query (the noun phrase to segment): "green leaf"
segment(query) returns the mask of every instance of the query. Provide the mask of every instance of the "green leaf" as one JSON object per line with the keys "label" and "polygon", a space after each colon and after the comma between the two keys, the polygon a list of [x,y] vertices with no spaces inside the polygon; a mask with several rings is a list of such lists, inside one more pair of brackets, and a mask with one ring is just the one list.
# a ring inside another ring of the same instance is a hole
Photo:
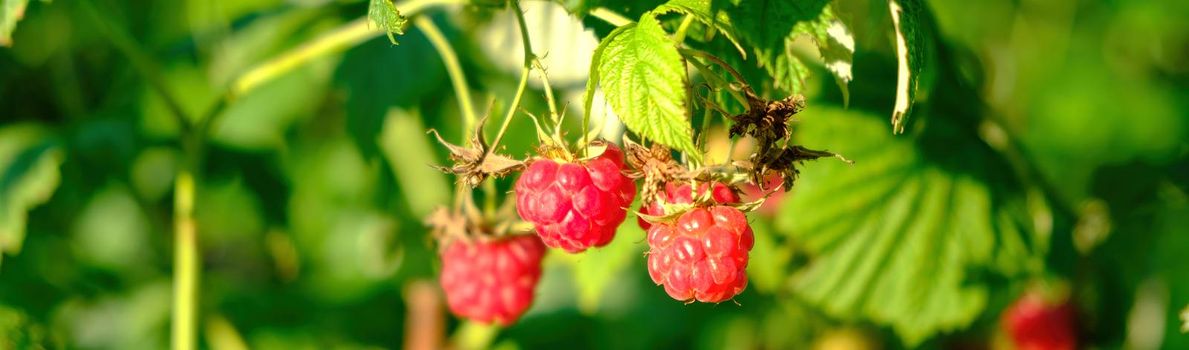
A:
{"label": "green leaf", "polygon": [[792,45],[797,36],[808,33],[819,28],[805,23],[817,20],[821,17],[829,1],[824,0],[794,1],[754,0],[753,1],[731,0],[735,6],[727,10],[741,37],[753,48],[758,64],[768,72],[772,79],[775,87],[792,92],[799,92],[804,86],[804,82],[808,74],[808,68],[794,53]]}
{"label": "green leaf", "polygon": [[19,253],[24,238],[28,211],[48,200],[58,186],[60,179],[59,168],[63,161],[61,151],[48,140],[45,134],[38,128],[26,125],[19,125],[0,128],[0,257],[5,253]]}
{"label": "green leaf", "polygon": [[[890,326],[910,348],[916,346],[936,333],[958,330],[969,325],[985,308],[990,292],[987,286],[991,275],[1015,276],[1039,265],[1040,245],[1022,211],[1022,191],[1009,179],[997,179],[995,174],[1006,166],[991,150],[971,135],[928,142],[892,136],[876,116],[838,110],[817,110],[826,115],[817,115],[798,126],[798,141],[807,145],[830,145],[831,150],[857,161],[853,166],[841,162],[821,161],[806,166],[776,224],[779,230],[787,234],[809,255],[810,265],[794,276],[794,291],[835,318],[863,319]],[[926,151],[945,147],[946,152]]]}
{"label": "green leaf", "polygon": [[596,51],[598,74],[597,78],[613,110],[630,130],[643,137],[682,151],[693,157],[701,156],[692,142],[692,130],[687,114],[684,64],[675,44],[668,37],[656,19],[650,14],[645,14],[637,24],[628,26],[616,35],[608,36]]}
{"label": "green leaf", "polygon": [[889,0],[889,6],[896,36],[896,42],[898,66],[897,93],[892,116],[893,133],[902,133],[913,102],[916,98],[920,75],[924,69],[926,44],[925,34],[921,27],[921,19],[925,5],[918,0]]}
{"label": "green leaf", "polygon": [[738,36],[735,32],[735,28],[726,12],[713,8],[711,0],[670,0],[670,1],[656,8],[653,12],[657,16],[671,12],[675,12],[690,15],[695,19],[709,26],[713,27],[730,41],[743,57],[747,58],[747,53],[739,41]]}
{"label": "green leaf", "polygon": [[370,0],[368,11],[368,16],[372,23],[385,30],[388,37],[392,44],[398,45],[394,35],[404,35],[403,28],[407,20],[399,11],[391,0]]}
{"label": "green leaf", "polygon": [[629,24],[617,28],[604,37],[592,55],[592,59],[590,67],[589,76],[585,90],[584,97],[584,108],[583,115],[589,118],[592,112],[593,102],[595,94],[601,78],[599,74],[600,64],[603,53],[608,45],[618,36],[630,29],[634,28],[635,24]]}
{"label": "green leaf", "polygon": [[17,22],[23,18],[27,6],[28,0],[0,0],[0,46],[12,46],[12,34],[16,27]]}

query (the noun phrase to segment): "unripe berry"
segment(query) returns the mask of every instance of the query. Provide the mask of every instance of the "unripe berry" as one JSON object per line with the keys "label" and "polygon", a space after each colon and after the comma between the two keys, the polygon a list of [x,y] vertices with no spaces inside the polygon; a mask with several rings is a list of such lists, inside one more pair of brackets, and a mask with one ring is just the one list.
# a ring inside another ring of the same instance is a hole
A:
{"label": "unripe berry", "polygon": [[634,199],[636,190],[634,182],[622,173],[624,166],[622,153],[616,146],[608,144],[604,153],[592,159],[580,162],[559,162],[546,158],[533,160],[515,184],[516,206],[520,217],[526,221],[533,223],[542,241],[549,247],[560,248],[572,253],[580,252],[592,247],[601,247],[610,242],[626,215],[626,209]]}
{"label": "unripe berry", "polygon": [[748,255],[754,244],[754,235],[744,214],[738,209],[727,206],[713,206],[706,208],[695,208],[681,215],[675,222],[655,223],[649,228],[647,237],[650,248],[648,255],[648,271],[653,281],[659,285],[663,285],[666,292],[675,299],[681,301],[722,302],[730,299],[742,292],[747,284],[746,267],[748,263]]}
{"label": "unripe berry", "polygon": [[1035,291],[1026,293],[1006,310],[1002,317],[1003,326],[1018,350],[1070,350],[1076,348],[1075,319],[1075,311],[1072,305],[1068,301],[1054,302],[1048,301],[1042,293]]}
{"label": "unripe berry", "polygon": [[[722,204],[730,204],[739,203],[740,199],[737,193],[724,184],[716,182],[711,184],[705,183],[700,183],[696,194],[691,190],[691,186],[688,182],[680,183],[669,182],[665,184],[665,191],[658,194],[658,200],[668,204],[688,204],[692,203],[694,197],[704,195],[708,189],[712,189],[710,194],[715,203]],[[660,202],[651,202],[642,205],[640,212],[644,214],[654,216],[662,216],[666,214]],[[638,217],[637,222],[640,227],[646,230],[650,228],[651,224],[642,217]]]}
{"label": "unripe berry", "polygon": [[486,323],[496,322],[506,326],[513,323],[528,309],[534,297],[534,290],[541,274],[541,260],[546,248],[535,235],[520,235],[486,241],[471,241],[453,240],[441,254],[442,266],[440,282],[445,294],[449,309],[456,315],[475,321]]}

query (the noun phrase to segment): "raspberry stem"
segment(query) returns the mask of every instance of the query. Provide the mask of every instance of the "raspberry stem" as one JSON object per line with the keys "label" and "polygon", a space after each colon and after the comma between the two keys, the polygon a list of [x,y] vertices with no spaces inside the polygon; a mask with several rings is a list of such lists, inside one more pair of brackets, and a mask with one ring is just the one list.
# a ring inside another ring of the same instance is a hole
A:
{"label": "raspberry stem", "polygon": [[519,106],[522,97],[527,85],[527,81],[532,67],[532,63],[535,57],[532,51],[530,39],[527,30],[522,10],[518,1],[514,0],[507,1],[517,18],[524,49],[524,64],[516,92],[494,141],[491,146],[487,151],[489,155],[495,150],[501,141],[509,125],[511,120]]}
{"label": "raspberry stem", "polygon": [[476,125],[476,117],[464,74],[455,52],[436,24],[426,17],[418,16],[413,19],[414,25],[424,33],[436,50],[443,61],[463,115],[464,126],[462,130],[462,139],[464,143],[470,132]]}

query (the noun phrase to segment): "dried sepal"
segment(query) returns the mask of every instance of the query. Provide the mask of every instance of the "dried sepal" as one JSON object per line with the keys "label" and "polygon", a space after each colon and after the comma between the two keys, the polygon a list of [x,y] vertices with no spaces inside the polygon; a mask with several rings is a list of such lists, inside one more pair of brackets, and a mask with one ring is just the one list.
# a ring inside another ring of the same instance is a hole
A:
{"label": "dried sepal", "polygon": [[658,195],[663,189],[663,185],[668,182],[680,180],[686,178],[686,169],[674,160],[670,150],[665,146],[655,143],[649,148],[632,141],[624,136],[625,162],[635,170],[628,173],[629,177],[643,179],[641,187],[641,198],[645,204],[658,200]]}
{"label": "dried sepal", "polygon": [[524,162],[513,158],[498,154],[491,150],[482,136],[483,125],[488,118],[484,117],[478,123],[467,147],[452,144],[444,140],[436,130],[430,130],[440,143],[450,151],[449,157],[454,163],[452,167],[433,166],[441,171],[457,175],[460,183],[465,184],[472,188],[479,186],[489,176],[501,177],[510,173],[521,169],[525,166]]}

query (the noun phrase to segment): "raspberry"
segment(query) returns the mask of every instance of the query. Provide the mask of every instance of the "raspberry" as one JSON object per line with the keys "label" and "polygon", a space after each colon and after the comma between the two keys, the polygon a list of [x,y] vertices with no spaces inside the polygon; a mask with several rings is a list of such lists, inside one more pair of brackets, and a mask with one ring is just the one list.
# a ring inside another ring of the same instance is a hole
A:
{"label": "raspberry", "polygon": [[653,281],[659,285],[663,285],[666,292],[675,299],[681,301],[721,302],[732,298],[746,289],[747,279],[745,271],[748,261],[748,254],[754,243],[754,236],[745,216],[740,210],[727,206],[712,206],[708,208],[695,208],[681,215],[675,222],[654,224],[649,228],[647,237],[650,248],[648,255],[648,271]]}
{"label": "raspberry", "polygon": [[[665,184],[665,191],[659,194],[659,199],[669,204],[687,204],[692,203],[694,196],[689,183],[676,184],[671,182]],[[712,185],[711,197],[716,203],[723,204],[728,204],[739,203],[740,199],[738,195],[727,186],[721,183],[715,182]],[[641,206],[641,213],[654,216],[662,216],[666,213],[659,202],[652,202]],[[640,227],[646,230],[650,228],[651,224],[642,217],[638,217],[637,222]],[[702,182],[698,187],[698,195],[703,195],[711,185]]]}
{"label": "raspberry", "polygon": [[1002,319],[1003,327],[1007,330],[1017,349],[1024,350],[1064,350],[1076,348],[1075,320],[1075,310],[1069,302],[1056,303],[1048,302],[1041,293],[1033,291],[1025,294],[1008,308]]}
{"label": "raspberry", "polygon": [[534,159],[515,184],[517,211],[522,219],[533,223],[543,242],[550,247],[563,249],[571,253],[581,252],[591,247],[601,247],[610,242],[626,215],[626,209],[635,197],[635,186],[634,181],[621,173],[624,167],[622,152],[616,146],[608,144],[605,152],[596,158],[577,163],[559,162],[546,158]]}
{"label": "raspberry", "polygon": [[442,253],[442,269],[440,280],[450,310],[458,316],[485,323],[497,322],[503,325],[514,323],[532,303],[535,287],[541,274],[541,261],[545,248],[539,239],[531,234],[486,241],[468,241],[456,240],[450,243]]}

